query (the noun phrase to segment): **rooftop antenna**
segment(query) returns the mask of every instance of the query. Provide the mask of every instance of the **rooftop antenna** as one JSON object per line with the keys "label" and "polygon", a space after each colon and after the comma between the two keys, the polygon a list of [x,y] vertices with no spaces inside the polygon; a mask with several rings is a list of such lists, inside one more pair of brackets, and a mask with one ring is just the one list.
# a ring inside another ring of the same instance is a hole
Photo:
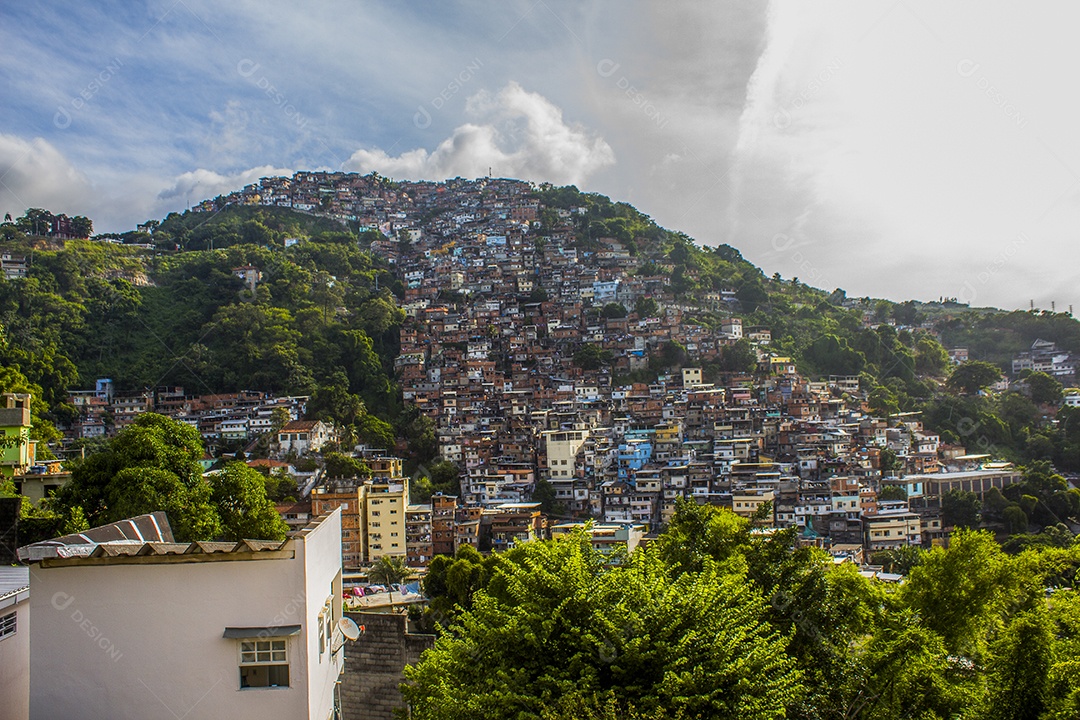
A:
{"label": "rooftop antenna", "polygon": [[1034,310],[1034,304],[1033,300],[1034,299],[1030,300],[1030,309],[1033,310]]}
{"label": "rooftop antenna", "polygon": [[1052,312],[1056,312],[1055,301],[1051,301],[1051,308]]}

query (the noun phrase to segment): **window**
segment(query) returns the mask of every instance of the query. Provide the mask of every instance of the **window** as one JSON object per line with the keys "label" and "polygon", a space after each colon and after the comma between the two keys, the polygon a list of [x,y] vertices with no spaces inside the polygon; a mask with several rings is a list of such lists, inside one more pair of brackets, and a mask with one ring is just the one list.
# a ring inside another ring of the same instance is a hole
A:
{"label": "window", "polygon": [[14,635],[17,631],[17,617],[15,611],[6,615],[0,616],[0,640]]}
{"label": "window", "polygon": [[287,661],[286,640],[282,639],[240,641],[240,688],[279,687],[289,687],[289,666]]}

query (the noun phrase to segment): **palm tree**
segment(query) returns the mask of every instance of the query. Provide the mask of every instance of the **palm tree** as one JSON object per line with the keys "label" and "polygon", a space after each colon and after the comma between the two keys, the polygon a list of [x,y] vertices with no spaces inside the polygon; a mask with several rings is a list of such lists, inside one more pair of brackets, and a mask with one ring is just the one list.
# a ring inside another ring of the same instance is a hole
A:
{"label": "palm tree", "polygon": [[393,585],[399,584],[412,574],[402,557],[384,555],[377,560],[368,573],[369,583],[385,585],[389,588],[391,609],[393,611]]}
{"label": "palm tree", "polygon": [[371,583],[375,584],[390,585],[399,584],[411,574],[410,570],[405,563],[404,559],[399,556],[384,555],[378,559],[368,573],[368,578]]}

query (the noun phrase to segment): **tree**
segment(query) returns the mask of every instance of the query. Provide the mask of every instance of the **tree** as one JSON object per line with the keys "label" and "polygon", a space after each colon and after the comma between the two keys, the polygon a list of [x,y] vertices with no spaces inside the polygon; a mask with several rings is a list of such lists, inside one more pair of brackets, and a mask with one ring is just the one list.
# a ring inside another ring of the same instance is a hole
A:
{"label": "tree", "polygon": [[657,303],[652,297],[640,296],[635,301],[634,311],[640,318],[655,317],[659,311],[659,307]]}
{"label": "tree", "polygon": [[907,500],[908,496],[906,489],[898,485],[886,485],[881,487],[878,493],[878,499],[884,501]]}
{"label": "tree", "polygon": [[210,499],[217,511],[221,526],[221,536],[230,541],[238,541],[243,539],[284,540],[288,528],[266,493],[266,485],[262,475],[241,462],[231,462],[210,478],[211,493]]}
{"label": "tree", "polygon": [[916,370],[919,374],[940,376],[949,364],[949,356],[944,347],[934,338],[927,336],[919,337],[916,347]]}
{"label": "tree", "polygon": [[743,338],[730,345],[725,345],[721,350],[721,368],[726,372],[745,373],[753,372],[756,367],[758,358],[755,349],[747,339]]}
{"label": "tree", "polygon": [[585,343],[573,354],[573,361],[576,366],[588,371],[596,370],[602,367],[613,359],[613,355],[610,350],[605,350],[595,344],[589,343]]}
{"label": "tree", "polygon": [[368,581],[371,583],[389,586],[400,584],[412,574],[402,557],[396,556],[384,555],[379,557],[368,572]]}
{"label": "tree", "polygon": [[336,451],[325,453],[324,460],[324,469],[327,477],[336,478],[364,478],[372,476],[371,469],[363,461]]}
{"label": "tree", "polygon": [[89,238],[93,232],[93,225],[91,220],[84,216],[75,216],[71,218],[71,230],[74,236],[78,238]]}
{"label": "tree", "polygon": [[992,720],[1039,720],[1047,704],[1047,681],[1052,662],[1052,633],[1045,612],[1033,611],[1020,614],[1009,623],[991,648],[991,660],[989,664],[990,695],[986,717]]}
{"label": "tree", "polygon": [[900,599],[919,615],[923,624],[942,638],[948,652],[966,655],[978,652],[985,647],[986,636],[1003,610],[1022,597],[1020,573],[1013,573],[1013,567],[990,533],[961,529],[952,534],[948,548],[937,547],[925,553],[921,563],[912,570],[900,592]]}
{"label": "tree", "polygon": [[1032,372],[1026,379],[1030,392],[1031,400],[1037,404],[1056,404],[1060,402],[1063,396],[1063,386],[1055,378],[1044,372]]}
{"label": "tree", "polygon": [[685,346],[674,339],[665,343],[662,347],[660,356],[663,366],[669,368],[679,367],[687,361],[687,352]]}
{"label": "tree", "polygon": [[946,526],[951,526],[967,528],[977,528],[981,521],[980,515],[981,505],[977,495],[973,492],[956,489],[952,489],[943,494],[941,498],[941,503],[943,522]]}
{"label": "tree", "polygon": [[1000,369],[990,363],[983,361],[968,361],[956,366],[946,382],[950,388],[965,394],[974,394],[996,382],[1002,377]]}
{"label": "tree", "polygon": [[[900,464],[896,452],[890,448],[884,448],[880,451],[879,458],[879,465],[882,475],[890,473],[898,468]],[[903,490],[903,497],[895,498],[886,498],[879,492],[880,499],[907,499],[907,493]],[[898,489],[904,490],[898,486],[894,486]],[[889,488],[882,488],[882,493],[883,491]]]}
{"label": "tree", "polygon": [[210,489],[201,478],[190,485],[186,484],[175,474],[163,469],[144,466],[130,466],[118,471],[105,488],[105,497],[108,509],[107,514],[94,524],[100,524],[117,521],[163,510],[168,517],[175,537],[178,541],[213,540],[220,534],[220,521],[210,500]]}
{"label": "tree", "polygon": [[1029,525],[1029,519],[1023,509],[1018,505],[1013,504],[1005,508],[1002,513],[1002,519],[1008,532],[1013,535],[1026,533]]}
{"label": "tree", "polygon": [[635,707],[688,717],[779,718],[800,693],[799,675],[784,651],[784,640],[762,620],[768,606],[742,575],[721,573],[716,566],[672,580],[653,552],[636,555],[628,564],[611,567],[582,532],[553,542],[525,544],[497,568],[488,587],[474,593],[472,609],[459,616],[416,665],[408,667],[403,692],[415,718],[537,718],[566,695],[614,697]]}
{"label": "tree", "polygon": [[626,318],[627,314],[626,308],[620,303],[612,302],[605,304],[601,310],[601,317],[608,319],[617,319]]}
{"label": "tree", "polygon": [[212,540],[219,532],[219,519],[210,501],[210,488],[203,478],[200,463],[204,451],[198,431],[192,427],[155,413],[145,413],[140,415],[101,450],[89,456],[74,468],[71,481],[60,490],[55,501],[57,508],[81,507],[91,525],[95,526],[124,519],[135,515],[162,510],[166,512],[178,540]]}

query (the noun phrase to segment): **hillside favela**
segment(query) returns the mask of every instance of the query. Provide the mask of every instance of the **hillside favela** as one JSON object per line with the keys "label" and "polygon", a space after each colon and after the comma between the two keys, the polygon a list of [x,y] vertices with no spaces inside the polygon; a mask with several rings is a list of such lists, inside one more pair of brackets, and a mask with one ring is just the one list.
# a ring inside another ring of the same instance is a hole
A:
{"label": "hillside favela", "polygon": [[5,717],[152,717],[199,702],[195,717],[388,718],[407,708],[413,717],[891,717],[1029,717],[1034,702],[1056,717],[1076,717],[1080,605],[1071,589],[1080,560],[1080,489],[1079,391],[1080,327],[1068,312],[979,310],[946,298],[928,304],[855,298],[762,273],[730,246],[707,248],[602,195],[505,178],[400,183],[374,174],[306,172],[268,178],[129,232],[92,235],[92,220],[36,209],[3,224],[3,501],[3,684]]}

